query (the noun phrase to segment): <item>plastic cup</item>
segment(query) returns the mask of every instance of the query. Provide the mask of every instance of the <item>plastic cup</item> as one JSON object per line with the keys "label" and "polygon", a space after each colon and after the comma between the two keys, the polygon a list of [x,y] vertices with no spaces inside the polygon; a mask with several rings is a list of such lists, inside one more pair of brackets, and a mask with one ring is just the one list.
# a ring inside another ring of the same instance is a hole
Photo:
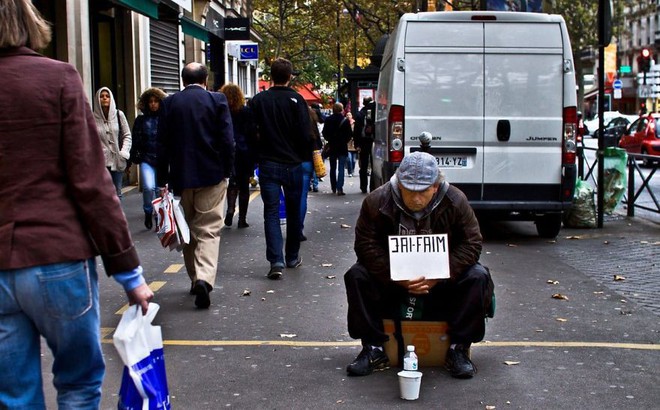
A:
{"label": "plastic cup", "polygon": [[400,397],[405,400],[417,400],[419,397],[420,388],[421,384],[422,373],[417,371],[401,371],[398,373],[399,379],[400,393]]}

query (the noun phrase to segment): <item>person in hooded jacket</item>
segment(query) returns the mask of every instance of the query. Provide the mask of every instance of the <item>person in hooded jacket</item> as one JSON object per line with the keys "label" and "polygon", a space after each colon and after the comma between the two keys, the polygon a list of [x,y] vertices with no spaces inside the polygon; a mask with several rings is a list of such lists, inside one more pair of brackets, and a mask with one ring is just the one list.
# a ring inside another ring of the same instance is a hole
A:
{"label": "person in hooded jacket", "polygon": [[122,199],[122,188],[124,172],[127,166],[127,161],[130,157],[130,152],[132,144],[131,131],[127,120],[123,112],[117,109],[115,100],[113,95],[109,88],[105,87],[101,87],[96,93],[93,103],[93,109],[94,117],[97,129],[102,146],[106,167],[110,172],[118,197]]}
{"label": "person in hooded jacket", "polygon": [[130,152],[130,162],[139,164],[140,172],[140,176],[143,192],[143,198],[144,224],[147,229],[152,229],[153,225],[153,207],[152,202],[158,194],[158,190],[155,171],[157,164],[156,160],[157,156],[157,137],[159,114],[160,107],[162,100],[166,97],[166,93],[162,89],[152,87],[144,91],[141,95],[138,102],[138,108],[142,113],[134,122],[132,133],[132,144]]}

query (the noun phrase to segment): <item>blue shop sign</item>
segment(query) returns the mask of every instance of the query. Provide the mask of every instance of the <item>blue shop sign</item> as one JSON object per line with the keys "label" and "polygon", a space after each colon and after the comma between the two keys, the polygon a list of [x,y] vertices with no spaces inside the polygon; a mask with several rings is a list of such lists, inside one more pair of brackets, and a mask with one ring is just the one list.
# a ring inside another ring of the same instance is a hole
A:
{"label": "blue shop sign", "polygon": [[258,60],[259,52],[258,44],[254,43],[250,44],[240,44],[240,53],[239,60]]}

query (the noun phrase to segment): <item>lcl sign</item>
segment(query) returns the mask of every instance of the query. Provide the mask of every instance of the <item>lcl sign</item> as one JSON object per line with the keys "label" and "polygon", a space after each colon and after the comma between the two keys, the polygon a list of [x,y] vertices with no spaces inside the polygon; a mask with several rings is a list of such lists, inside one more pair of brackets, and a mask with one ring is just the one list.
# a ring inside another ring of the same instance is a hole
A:
{"label": "lcl sign", "polygon": [[247,44],[240,44],[239,49],[239,61],[252,60],[258,60],[259,52],[258,44],[254,43],[249,43]]}

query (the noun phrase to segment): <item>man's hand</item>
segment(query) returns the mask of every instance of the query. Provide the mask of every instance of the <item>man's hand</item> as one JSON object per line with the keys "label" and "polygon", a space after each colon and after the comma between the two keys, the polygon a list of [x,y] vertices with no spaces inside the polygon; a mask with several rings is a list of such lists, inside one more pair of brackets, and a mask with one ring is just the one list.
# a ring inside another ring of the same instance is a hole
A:
{"label": "man's hand", "polygon": [[143,315],[147,313],[148,307],[148,303],[152,300],[154,295],[152,290],[144,283],[129,292],[126,292],[129,300],[129,305],[139,304],[141,306]]}
{"label": "man's hand", "polygon": [[402,287],[406,288],[409,293],[415,295],[421,295],[428,294],[433,287],[440,281],[437,279],[431,279],[427,280],[422,276],[417,278],[405,281],[396,282]]}

